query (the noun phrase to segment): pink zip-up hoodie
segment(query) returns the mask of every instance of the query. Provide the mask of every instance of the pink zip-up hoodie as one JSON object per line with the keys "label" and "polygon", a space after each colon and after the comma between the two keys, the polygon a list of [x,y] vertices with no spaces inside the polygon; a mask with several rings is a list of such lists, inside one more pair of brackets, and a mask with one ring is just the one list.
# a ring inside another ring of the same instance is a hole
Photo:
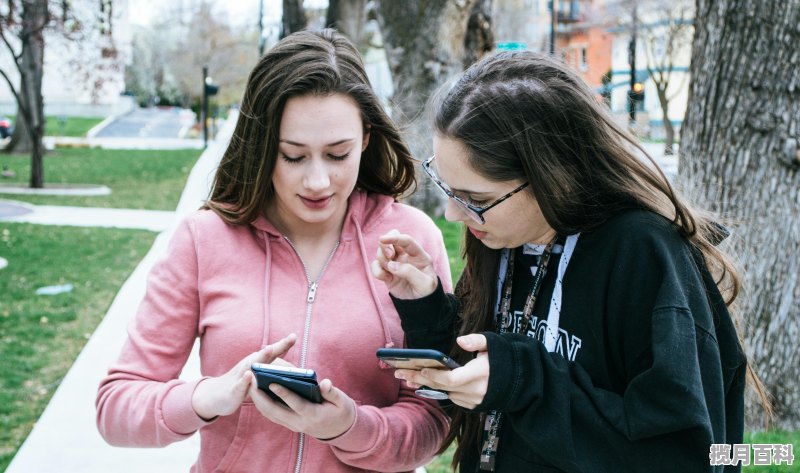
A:
{"label": "pink zip-up hoodie", "polygon": [[[445,289],[451,291],[449,263],[440,231],[424,213],[385,196],[353,191],[339,243],[312,296],[301,259],[288,241],[263,217],[248,225],[228,225],[211,211],[198,211],[187,218],[176,230],[165,258],[155,265],[149,277],[146,294],[129,329],[129,337],[119,357],[101,383],[96,401],[98,429],[107,442],[120,446],[161,446],[190,437],[199,428],[202,448],[192,472],[302,472],[409,471],[428,462],[440,446],[448,426],[447,418],[436,404],[420,398],[393,376],[393,369],[377,361],[376,348],[404,345],[404,335],[386,287],[371,276],[370,265],[377,252],[379,236],[394,228],[414,236],[430,252]],[[319,379],[329,378],[357,403],[356,421],[348,431],[333,440],[323,441],[291,431],[264,418],[248,398],[234,414],[206,422],[192,410],[191,397],[197,383],[177,379],[195,341],[199,337],[202,376],[221,376],[245,356],[294,332],[299,341],[283,358],[296,365],[316,369]]]}

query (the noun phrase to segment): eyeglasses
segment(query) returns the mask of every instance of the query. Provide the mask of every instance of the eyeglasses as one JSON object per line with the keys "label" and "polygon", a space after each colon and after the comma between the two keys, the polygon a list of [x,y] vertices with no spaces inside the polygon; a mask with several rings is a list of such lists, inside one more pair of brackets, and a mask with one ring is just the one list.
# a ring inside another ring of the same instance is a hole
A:
{"label": "eyeglasses", "polygon": [[469,217],[479,224],[484,224],[485,220],[483,214],[492,208],[498,205],[523,189],[527,187],[530,183],[526,182],[488,205],[482,207],[474,205],[455,195],[453,191],[448,188],[435,173],[429,164],[435,159],[435,154],[423,162],[422,166],[427,175],[446,196],[456,202]]}

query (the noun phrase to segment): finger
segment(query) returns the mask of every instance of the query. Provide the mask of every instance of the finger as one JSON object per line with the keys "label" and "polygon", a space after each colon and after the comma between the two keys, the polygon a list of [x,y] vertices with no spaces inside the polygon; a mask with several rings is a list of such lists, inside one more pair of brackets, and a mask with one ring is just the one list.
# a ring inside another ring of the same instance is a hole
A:
{"label": "finger", "polygon": [[454,373],[454,371],[425,368],[420,373],[421,378],[426,380],[425,385],[439,389],[449,390],[453,387],[462,384],[460,373]]}
{"label": "finger", "polygon": [[300,396],[285,387],[275,383],[268,385],[268,389],[282,399],[290,410],[298,413],[302,412],[309,402],[304,399]]}
{"label": "finger", "polygon": [[382,265],[376,258],[371,264],[371,270],[374,277],[379,280],[386,282],[392,281],[392,274],[384,270]]}
{"label": "finger", "polygon": [[266,357],[262,358],[265,362],[270,363],[276,358],[280,356],[285,354],[295,344],[297,337],[294,333],[290,333],[289,335],[278,341],[272,344],[267,346],[269,350]]}
{"label": "finger", "polygon": [[481,334],[469,334],[457,338],[458,345],[466,351],[472,352],[477,351],[487,351],[487,341],[485,336]]}
{"label": "finger", "polygon": [[390,244],[379,244],[379,252],[380,256],[388,260],[392,259],[396,256],[396,252],[394,246]]}
{"label": "finger", "polygon": [[420,371],[410,370],[398,370],[394,373],[396,378],[405,380],[407,385],[411,388],[417,388],[424,385],[433,388],[441,389],[441,386],[435,386],[433,381],[423,376]]}
{"label": "finger", "polygon": [[436,280],[413,265],[408,263],[400,263],[392,261],[387,264],[387,269],[393,276],[405,281],[411,287],[421,295],[426,295],[432,293],[436,288]]}
{"label": "finger", "polygon": [[399,251],[401,250],[411,257],[418,258],[422,258],[430,260],[430,257],[421,245],[412,237],[410,235],[398,233],[394,234],[390,233],[379,238],[380,243],[394,245],[394,251]]}

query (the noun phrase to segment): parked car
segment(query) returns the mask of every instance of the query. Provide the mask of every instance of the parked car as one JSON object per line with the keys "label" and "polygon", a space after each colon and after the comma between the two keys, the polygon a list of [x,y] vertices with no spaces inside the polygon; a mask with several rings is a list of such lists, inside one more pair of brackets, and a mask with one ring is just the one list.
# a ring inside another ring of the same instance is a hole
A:
{"label": "parked car", "polygon": [[11,120],[4,116],[0,116],[0,138],[4,139],[8,137],[12,134],[13,130],[13,124]]}

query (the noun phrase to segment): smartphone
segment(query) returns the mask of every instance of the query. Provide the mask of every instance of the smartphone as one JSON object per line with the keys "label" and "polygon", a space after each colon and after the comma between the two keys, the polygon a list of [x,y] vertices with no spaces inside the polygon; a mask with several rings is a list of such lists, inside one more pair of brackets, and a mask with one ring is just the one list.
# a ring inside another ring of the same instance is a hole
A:
{"label": "smartphone", "polygon": [[[460,367],[460,364],[448,356],[437,350],[427,349],[387,348],[380,348],[376,353],[377,357],[389,365],[401,369],[420,370],[424,368],[449,369],[454,369]],[[415,391],[418,396],[430,399],[441,400],[448,399],[448,393],[444,391],[433,389],[426,386],[423,386]]]}
{"label": "smartphone", "polygon": [[285,404],[283,400],[267,388],[273,383],[283,386],[307,400],[316,403],[322,403],[322,398],[321,393],[317,382],[315,370],[260,363],[255,363],[251,365],[251,369],[256,378],[258,387],[276,401]]}
{"label": "smartphone", "polygon": [[460,364],[448,356],[437,350],[425,349],[389,348],[382,348],[377,350],[376,354],[378,358],[393,367],[403,369],[420,370],[424,368],[453,369],[460,367]]}

